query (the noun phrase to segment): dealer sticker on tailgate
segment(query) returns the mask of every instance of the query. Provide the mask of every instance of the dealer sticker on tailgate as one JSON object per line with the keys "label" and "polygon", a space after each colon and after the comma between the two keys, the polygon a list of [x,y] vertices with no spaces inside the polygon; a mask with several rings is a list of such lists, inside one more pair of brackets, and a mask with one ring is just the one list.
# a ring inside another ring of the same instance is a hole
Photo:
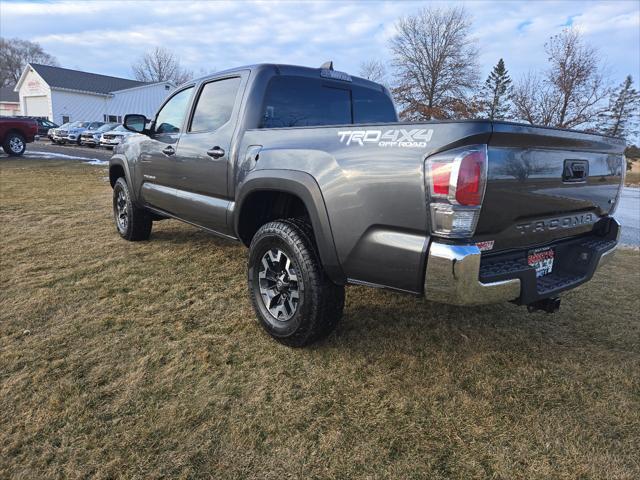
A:
{"label": "dealer sticker on tailgate", "polygon": [[528,251],[528,265],[536,269],[536,277],[541,277],[549,274],[552,272],[555,253],[553,248],[549,247],[536,249]]}

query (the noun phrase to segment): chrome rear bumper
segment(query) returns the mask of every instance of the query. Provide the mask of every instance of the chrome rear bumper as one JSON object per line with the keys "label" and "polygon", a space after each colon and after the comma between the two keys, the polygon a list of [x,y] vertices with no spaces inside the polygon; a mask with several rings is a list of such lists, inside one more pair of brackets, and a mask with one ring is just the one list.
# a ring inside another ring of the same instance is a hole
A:
{"label": "chrome rear bumper", "polygon": [[[601,237],[568,239],[564,241],[564,245],[554,245],[560,257],[553,271],[559,270],[562,281],[549,287],[548,283],[552,275],[537,280],[534,268],[528,267],[524,254],[521,262],[516,264],[511,274],[508,270],[497,277],[495,281],[481,282],[480,277],[490,280],[485,274],[481,276],[481,252],[476,245],[454,245],[432,241],[429,248],[424,287],[425,297],[429,300],[442,303],[457,305],[476,305],[497,303],[515,300],[520,304],[528,304],[533,301],[558,295],[562,291],[573,288],[591,279],[599,269],[613,258],[620,235],[620,225],[615,219],[609,218],[609,233]],[[577,254],[587,255],[582,265],[568,265]]]}
{"label": "chrome rear bumper", "polygon": [[432,242],[429,249],[425,282],[425,296],[428,300],[455,305],[475,305],[496,303],[517,299],[520,294],[520,279],[513,279],[490,283],[483,283],[479,281],[481,251],[474,245],[454,245]]}

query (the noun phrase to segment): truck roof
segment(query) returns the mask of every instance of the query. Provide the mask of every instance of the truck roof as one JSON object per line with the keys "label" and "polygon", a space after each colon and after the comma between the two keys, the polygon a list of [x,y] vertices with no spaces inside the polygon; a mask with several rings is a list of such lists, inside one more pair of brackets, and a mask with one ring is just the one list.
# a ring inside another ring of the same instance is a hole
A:
{"label": "truck roof", "polygon": [[[272,69],[276,74],[300,76],[314,78],[318,78],[322,70],[327,70],[320,67],[316,68],[295,65],[268,63],[260,63],[258,64],[246,65],[212,73],[195,79],[192,81],[197,82],[208,79],[248,70],[252,71],[267,70]],[[346,74],[352,79],[350,83],[370,88],[380,88],[381,84],[338,70],[330,70]]]}

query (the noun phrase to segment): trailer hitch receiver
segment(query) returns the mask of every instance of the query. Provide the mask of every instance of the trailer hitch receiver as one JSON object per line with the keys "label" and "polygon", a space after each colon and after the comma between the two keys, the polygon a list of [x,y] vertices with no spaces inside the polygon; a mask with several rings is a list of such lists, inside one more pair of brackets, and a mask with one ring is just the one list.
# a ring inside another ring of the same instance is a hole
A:
{"label": "trailer hitch receiver", "polygon": [[533,313],[537,311],[543,311],[547,313],[554,313],[559,310],[560,306],[560,298],[554,297],[555,298],[550,298],[539,300],[526,306],[529,313]]}

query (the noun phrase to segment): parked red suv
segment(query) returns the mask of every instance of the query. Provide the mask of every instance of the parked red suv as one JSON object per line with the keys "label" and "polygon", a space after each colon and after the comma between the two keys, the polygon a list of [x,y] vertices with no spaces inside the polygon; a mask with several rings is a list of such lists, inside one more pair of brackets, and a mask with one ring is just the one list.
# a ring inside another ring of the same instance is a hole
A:
{"label": "parked red suv", "polygon": [[0,120],[0,144],[5,152],[11,156],[19,156],[23,154],[26,148],[26,144],[34,141],[38,131],[38,124],[36,120],[32,119],[12,117],[2,117]]}

